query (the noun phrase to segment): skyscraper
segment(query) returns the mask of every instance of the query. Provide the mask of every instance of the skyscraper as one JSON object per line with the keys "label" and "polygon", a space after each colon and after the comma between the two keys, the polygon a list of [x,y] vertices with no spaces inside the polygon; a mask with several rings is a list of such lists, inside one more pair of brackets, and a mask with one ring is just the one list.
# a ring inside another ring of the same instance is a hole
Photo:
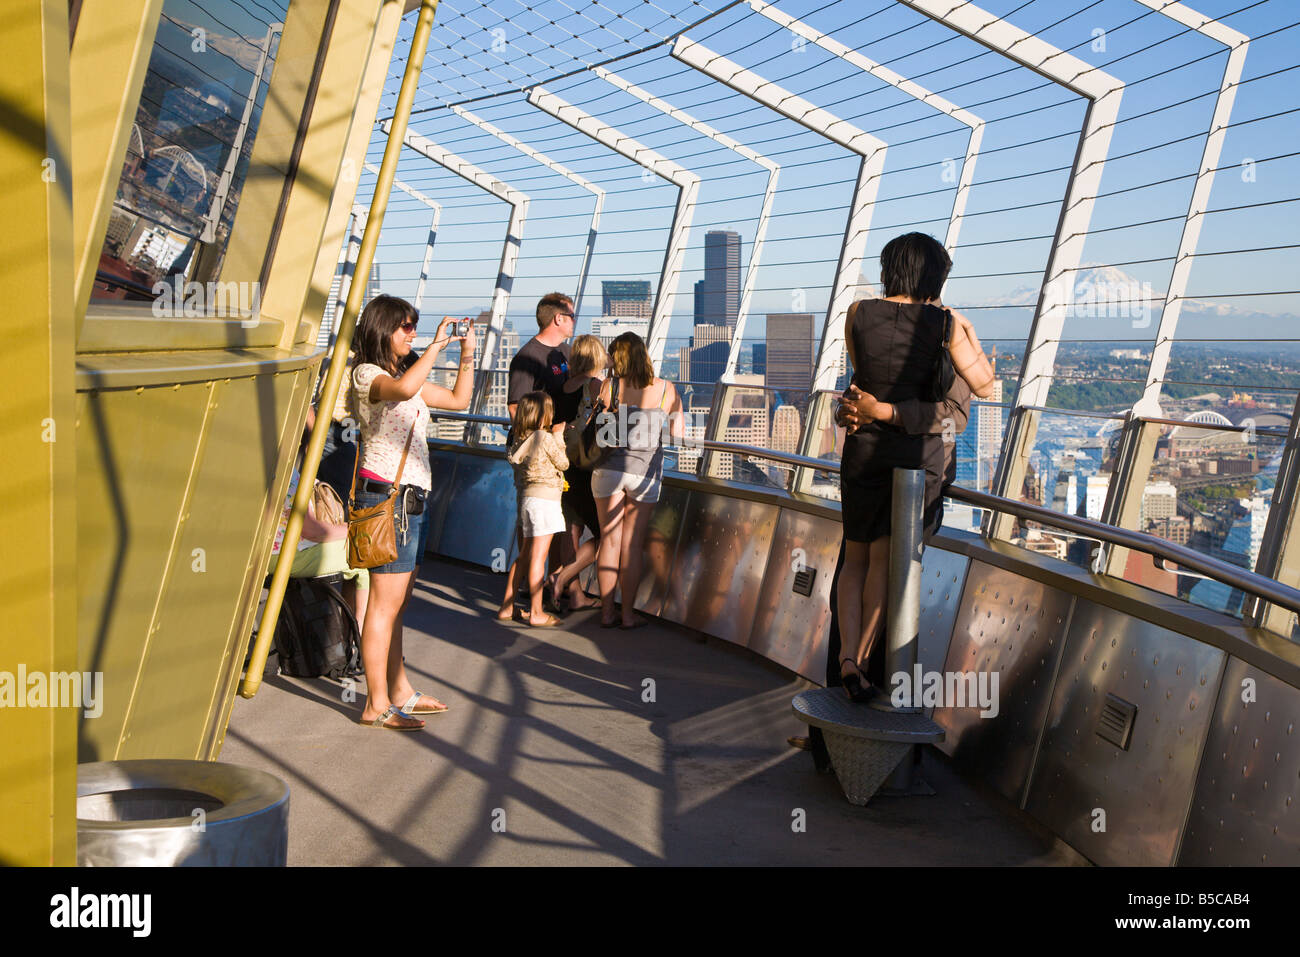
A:
{"label": "skyscraper", "polygon": [[717,382],[725,371],[730,351],[731,329],[725,326],[709,324],[697,324],[694,328],[686,371],[690,374],[690,381],[705,383]]}
{"label": "skyscraper", "polygon": [[812,384],[814,358],[814,345],[813,341],[814,315],[810,313],[792,313],[788,314],[768,314],[766,318],[765,379],[767,387],[782,392],[786,400],[803,407]]}
{"label": "skyscraper", "polygon": [[652,313],[653,300],[650,281],[630,280],[602,281],[602,317],[628,317],[649,319]]}
{"label": "skyscraper", "polygon": [[733,330],[738,317],[740,294],[740,234],[733,231],[716,230],[706,233],[704,278],[696,282],[694,289],[695,325],[722,325]]}

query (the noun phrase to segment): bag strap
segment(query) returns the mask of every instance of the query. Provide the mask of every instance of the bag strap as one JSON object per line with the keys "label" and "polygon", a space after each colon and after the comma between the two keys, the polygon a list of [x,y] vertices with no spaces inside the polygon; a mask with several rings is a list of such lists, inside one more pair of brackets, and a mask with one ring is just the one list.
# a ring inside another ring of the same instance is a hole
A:
{"label": "bag strap", "polygon": [[400,480],[403,473],[405,463],[412,439],[416,422],[419,417],[417,412],[416,420],[412,422],[401,457],[396,475],[393,481],[393,485],[394,493],[400,483]]}
{"label": "bag strap", "polygon": [[[399,464],[399,468],[392,484],[393,490],[390,495],[394,494],[399,484],[413,435],[414,428],[417,423],[413,422],[409,431],[402,455]],[[349,510],[355,501],[355,487],[362,457],[358,448],[349,494]]]}
{"label": "bag strap", "polygon": [[947,308],[943,310],[945,319],[944,320],[943,332],[941,344],[944,349],[948,349],[951,345],[952,323],[951,311]]}
{"label": "bag strap", "polygon": [[360,445],[358,442],[354,463],[354,468],[351,481],[347,506],[350,512],[355,501],[355,488],[361,460],[361,454]]}

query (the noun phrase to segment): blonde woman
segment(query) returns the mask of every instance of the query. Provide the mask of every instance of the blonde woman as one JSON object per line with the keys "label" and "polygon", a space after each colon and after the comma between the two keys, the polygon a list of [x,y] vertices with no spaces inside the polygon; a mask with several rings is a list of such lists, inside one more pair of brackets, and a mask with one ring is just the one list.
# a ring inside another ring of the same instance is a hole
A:
{"label": "blonde woman", "polygon": [[[560,569],[552,578],[553,593],[562,612],[594,607],[599,603],[588,598],[577,579],[580,573],[596,559],[600,536],[600,521],[591,485],[592,471],[571,464],[564,477],[569,487],[561,498],[575,560]],[[562,387],[557,418],[567,422],[565,436],[566,444],[574,432],[581,432],[596,402],[608,364],[608,355],[599,338],[593,335],[583,335],[574,339],[569,364],[569,377]],[[582,543],[583,528],[591,532],[592,538]]]}
{"label": "blonde woman", "polygon": [[[592,487],[602,531],[598,552],[598,576],[602,608],[601,627],[631,629],[648,624],[632,613],[642,569],[642,551],[647,525],[661,490],[665,425],[669,426],[674,442],[680,441],[684,431],[681,400],[673,384],[656,376],[645,344],[639,335],[630,332],[619,336],[610,347],[611,375],[601,386],[600,397],[609,411],[602,413],[601,442],[610,449],[592,475]],[[615,608],[614,587],[622,587],[621,621]]]}

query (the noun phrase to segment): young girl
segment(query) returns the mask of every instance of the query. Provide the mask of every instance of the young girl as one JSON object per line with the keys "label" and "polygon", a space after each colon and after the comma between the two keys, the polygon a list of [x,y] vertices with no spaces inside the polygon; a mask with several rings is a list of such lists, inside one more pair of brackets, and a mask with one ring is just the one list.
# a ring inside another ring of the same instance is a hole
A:
{"label": "young girl", "polygon": [[[519,520],[523,542],[517,565],[527,570],[531,601],[528,621],[531,626],[553,626],[559,621],[543,609],[543,578],[552,536],[566,530],[561,504],[565,472],[569,464],[562,441],[552,432],[554,410],[550,395],[541,391],[534,391],[522,397],[517,406],[514,422],[515,437],[507,458],[515,469],[515,482],[521,498]],[[513,595],[508,593],[503,614],[513,605]]]}

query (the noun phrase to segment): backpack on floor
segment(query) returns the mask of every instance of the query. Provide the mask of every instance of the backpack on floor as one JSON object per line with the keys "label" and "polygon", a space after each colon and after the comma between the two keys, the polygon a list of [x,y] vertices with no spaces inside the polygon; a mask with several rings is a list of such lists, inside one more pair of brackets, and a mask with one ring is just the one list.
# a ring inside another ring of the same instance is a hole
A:
{"label": "backpack on floor", "polygon": [[280,673],[296,677],[327,677],[337,680],[360,675],[360,640],[355,615],[333,582],[341,582],[341,575],[322,578],[298,578],[289,580],[274,637],[274,646],[280,662]]}

